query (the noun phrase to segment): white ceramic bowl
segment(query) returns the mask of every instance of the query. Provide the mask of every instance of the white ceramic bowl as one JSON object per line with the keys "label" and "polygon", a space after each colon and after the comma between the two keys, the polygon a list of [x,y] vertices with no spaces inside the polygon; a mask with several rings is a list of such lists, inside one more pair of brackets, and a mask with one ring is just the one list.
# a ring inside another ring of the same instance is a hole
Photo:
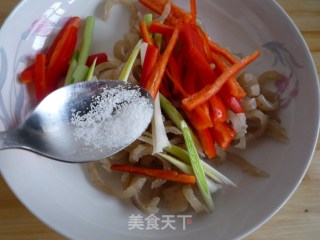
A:
{"label": "white ceramic bowl", "polygon": [[[22,150],[6,150],[0,152],[0,161],[1,173],[15,194],[30,211],[56,231],[71,239],[141,239],[145,237],[154,237],[154,239],[236,239],[247,235],[268,220],[287,200],[298,186],[308,167],[315,147],[319,125],[319,89],[316,71],[307,47],[297,28],[275,1],[255,1],[249,0],[227,1],[202,0],[198,2],[199,16],[210,36],[223,45],[248,54],[259,48],[262,52],[262,57],[250,67],[251,71],[258,73],[266,70],[275,69],[285,73],[288,81],[281,87],[283,108],[280,114],[281,119],[287,131],[290,141],[286,144],[265,140],[246,150],[243,155],[254,164],[270,173],[271,177],[266,179],[259,179],[247,176],[232,167],[225,167],[221,170],[237,184],[239,188],[226,188],[215,195],[216,211],[210,214],[193,215],[186,220],[183,230],[183,218],[172,214],[175,230],[168,228],[161,230],[129,230],[133,216],[140,214],[129,202],[122,202],[99,191],[88,182],[81,165],[73,165],[55,162]],[[25,86],[18,82],[17,75],[26,64],[29,57],[48,44],[46,40],[52,31],[56,31],[64,17],[75,15],[83,17],[94,14],[97,18],[93,52],[106,51],[110,53],[114,42],[121,38],[128,29],[129,11],[119,6],[115,6],[108,22],[102,21],[103,10],[103,1],[93,0],[48,0],[44,1],[26,0],[20,3],[5,22],[0,33],[0,130],[13,127],[20,123],[34,104],[33,98],[28,95]],[[188,8],[188,1],[178,1],[182,7]],[[160,214],[159,221],[165,221],[165,216]]]}

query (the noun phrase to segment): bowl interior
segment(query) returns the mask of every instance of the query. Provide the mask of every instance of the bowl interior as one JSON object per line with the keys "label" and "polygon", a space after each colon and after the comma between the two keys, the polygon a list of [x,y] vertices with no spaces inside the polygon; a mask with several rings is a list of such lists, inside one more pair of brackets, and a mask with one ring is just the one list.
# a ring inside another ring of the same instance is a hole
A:
{"label": "bowl interior", "polygon": [[[212,213],[196,215],[190,212],[182,216],[162,212],[158,215],[160,227],[165,225],[165,216],[172,218],[175,229],[167,227],[162,230],[129,230],[130,219],[141,214],[145,221],[146,217],[127,201],[121,201],[94,188],[88,181],[83,166],[52,161],[28,152],[17,150],[6,150],[0,152],[1,173],[17,196],[29,210],[55,230],[72,239],[118,239],[139,239],[144,236],[167,237],[178,239],[192,239],[201,234],[201,239],[231,239],[243,237],[270,218],[286,201],[299,184],[308,166],[315,147],[319,125],[319,89],[316,72],[309,52],[300,34],[288,17],[274,1],[253,1],[247,0],[231,1],[216,1],[204,0],[198,2],[198,15],[209,35],[223,46],[246,55],[257,49],[261,50],[262,56],[247,70],[257,74],[270,70],[278,70],[286,76],[286,82],[280,87],[282,108],[279,115],[290,139],[288,143],[280,143],[266,138],[257,142],[241,153],[248,161],[270,173],[271,178],[256,178],[245,175],[232,165],[227,165],[219,169],[237,184],[237,188],[227,187],[215,194],[216,211]],[[89,2],[84,0],[42,1],[29,0],[21,2],[5,23],[0,33],[0,129],[4,130],[20,124],[35,104],[31,88],[20,84],[17,77],[20,71],[29,63],[33,55],[53,41],[51,33],[56,31],[67,17],[76,15],[82,17],[90,15],[96,16],[96,27],[92,52],[104,51],[112,54],[113,44],[127,32],[130,13],[128,9],[121,5],[114,6],[107,22],[103,20],[103,2],[95,0]],[[188,9],[188,1],[178,2],[183,8]],[[274,17],[270,18],[269,12],[273,12]]]}

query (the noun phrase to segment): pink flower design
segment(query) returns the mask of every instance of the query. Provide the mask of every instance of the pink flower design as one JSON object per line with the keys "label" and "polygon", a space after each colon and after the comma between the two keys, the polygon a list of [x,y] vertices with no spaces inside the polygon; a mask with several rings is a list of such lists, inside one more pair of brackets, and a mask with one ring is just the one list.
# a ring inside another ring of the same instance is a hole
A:
{"label": "pink flower design", "polygon": [[277,89],[280,94],[284,93],[284,92],[288,86],[290,81],[290,79],[291,77],[284,76],[282,80],[276,82],[275,84]]}
{"label": "pink flower design", "polygon": [[31,27],[29,30],[29,34],[40,36],[47,36],[51,33],[55,26],[54,23],[53,23],[47,19],[43,18],[40,18],[32,23]]}
{"label": "pink flower design", "polygon": [[36,36],[41,36],[45,37],[51,34],[55,28],[60,28],[65,25],[65,23],[71,18],[69,17],[65,18],[61,18],[57,23],[51,21],[50,19],[42,17],[43,18],[38,19],[32,23],[29,29],[22,34],[22,39],[26,39],[27,37],[31,35]]}

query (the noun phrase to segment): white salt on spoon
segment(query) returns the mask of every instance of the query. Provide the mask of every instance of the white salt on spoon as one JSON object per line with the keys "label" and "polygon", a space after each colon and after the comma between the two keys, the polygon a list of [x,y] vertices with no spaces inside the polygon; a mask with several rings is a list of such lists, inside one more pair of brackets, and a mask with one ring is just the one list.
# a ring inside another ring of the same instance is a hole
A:
{"label": "white salt on spoon", "polygon": [[[137,137],[141,135],[141,129],[145,129],[148,124],[153,113],[153,106],[141,96],[141,92],[136,89],[128,89],[124,86],[120,85],[114,88],[103,88],[101,95],[95,97],[90,105],[89,110],[84,113],[74,111],[72,116],[71,123],[76,127],[74,132],[76,139],[82,140],[86,144],[93,147],[96,150],[103,151],[104,148],[117,149],[134,141]],[[105,140],[106,136],[108,136],[108,141]]]}

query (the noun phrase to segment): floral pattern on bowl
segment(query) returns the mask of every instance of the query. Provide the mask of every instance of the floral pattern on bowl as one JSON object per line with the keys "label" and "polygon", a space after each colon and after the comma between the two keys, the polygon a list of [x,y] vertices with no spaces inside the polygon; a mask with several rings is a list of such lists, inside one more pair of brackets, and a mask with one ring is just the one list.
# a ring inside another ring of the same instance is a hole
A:
{"label": "floral pattern on bowl", "polygon": [[[37,53],[41,51],[45,51],[48,40],[52,39],[52,33],[58,31],[70,17],[63,17],[63,12],[60,7],[60,4],[53,4],[43,15],[41,18],[34,21],[29,28],[22,33],[17,45],[16,51],[13,59],[13,63],[8,63],[8,57],[4,48],[0,45],[0,93],[1,93],[6,82],[10,82],[11,84],[10,89],[11,99],[15,99],[11,103],[9,108],[6,107],[4,103],[3,94],[0,94],[0,123],[2,123],[4,130],[18,126],[23,120],[28,113],[35,105],[36,101],[33,95],[27,97],[28,91],[34,91],[29,89],[27,90],[28,86],[24,85],[19,82],[19,75],[21,70],[21,66],[26,66],[32,63],[32,60]],[[30,42],[32,51],[26,54],[22,54],[21,48],[25,48],[24,43],[32,38],[32,42]],[[13,75],[11,79],[8,78],[9,65],[13,67]],[[29,98],[28,102],[25,101]]]}
{"label": "floral pattern on bowl", "polygon": [[262,47],[267,49],[272,53],[274,57],[274,61],[272,67],[280,66],[284,71],[284,78],[281,80],[275,83],[277,91],[280,97],[280,106],[283,108],[287,107],[293,99],[298,95],[299,91],[299,81],[296,75],[297,68],[303,68],[303,66],[299,64],[290,51],[286,47],[284,44],[275,41],[271,41],[262,45]]}

